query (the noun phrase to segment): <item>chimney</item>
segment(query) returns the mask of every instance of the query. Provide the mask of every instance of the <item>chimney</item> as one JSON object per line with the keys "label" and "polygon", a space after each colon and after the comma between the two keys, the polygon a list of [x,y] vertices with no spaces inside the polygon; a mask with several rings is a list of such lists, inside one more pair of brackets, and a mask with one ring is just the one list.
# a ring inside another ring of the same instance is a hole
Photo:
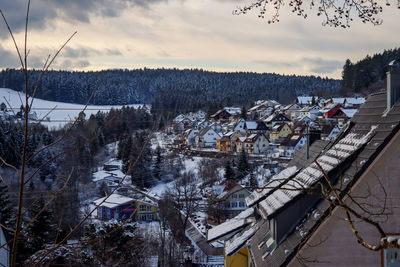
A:
{"label": "chimney", "polygon": [[400,98],[400,59],[398,59],[390,62],[388,66],[389,68],[387,74],[387,111],[389,111],[393,106]]}

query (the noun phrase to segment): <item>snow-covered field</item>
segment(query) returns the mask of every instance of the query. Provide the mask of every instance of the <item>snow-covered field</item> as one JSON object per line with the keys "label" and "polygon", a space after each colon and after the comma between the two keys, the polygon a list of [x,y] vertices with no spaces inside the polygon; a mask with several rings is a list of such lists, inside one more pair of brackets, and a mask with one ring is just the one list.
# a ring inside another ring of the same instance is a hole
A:
{"label": "snow-covered field", "polygon": [[[61,127],[75,119],[83,109],[85,105],[49,101],[36,98],[33,103],[32,109],[31,111],[36,113],[37,120],[43,120],[43,124],[49,127]],[[4,102],[7,106],[8,109],[12,108],[16,114],[20,109],[21,104],[25,103],[25,93],[19,92],[6,88],[0,88],[0,103]],[[86,118],[90,118],[90,115],[95,114],[99,111],[107,112],[112,108],[117,109],[123,107],[120,105],[89,105],[85,111]],[[141,104],[126,105],[128,106],[138,108],[144,106]],[[11,110],[11,114],[13,114]]]}

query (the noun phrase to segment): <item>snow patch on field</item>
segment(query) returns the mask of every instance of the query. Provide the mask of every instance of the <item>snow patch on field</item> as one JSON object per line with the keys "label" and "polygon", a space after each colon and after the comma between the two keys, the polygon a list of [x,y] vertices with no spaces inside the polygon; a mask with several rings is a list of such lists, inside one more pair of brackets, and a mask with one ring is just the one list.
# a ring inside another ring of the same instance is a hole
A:
{"label": "snow patch on field", "polygon": [[[43,120],[42,124],[53,128],[57,128],[61,127],[77,118],[79,114],[83,109],[85,105],[50,101],[40,99],[36,98],[33,103],[31,111],[36,113],[36,120]],[[19,92],[6,88],[0,88],[0,103],[3,102],[7,105],[7,109],[13,109],[16,114],[19,110],[21,105],[21,98],[24,103],[25,101],[25,93]],[[120,109],[122,105],[89,105],[84,112],[87,118],[95,114],[99,111],[108,112],[111,108]],[[137,108],[143,107],[143,104],[134,104],[126,106]],[[145,106],[149,109],[149,104]],[[10,115],[13,114],[11,110]],[[54,108],[54,111],[50,110]],[[30,104],[31,99],[29,101]]]}

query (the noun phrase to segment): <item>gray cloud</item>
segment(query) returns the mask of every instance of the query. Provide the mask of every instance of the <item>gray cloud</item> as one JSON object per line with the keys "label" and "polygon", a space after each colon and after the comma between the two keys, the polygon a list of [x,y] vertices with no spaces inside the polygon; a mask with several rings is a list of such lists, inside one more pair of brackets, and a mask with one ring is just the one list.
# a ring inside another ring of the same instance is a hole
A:
{"label": "gray cloud", "polygon": [[[36,29],[41,29],[52,26],[52,21],[59,18],[67,20],[86,22],[90,22],[90,17],[93,16],[115,17],[121,14],[127,7],[139,7],[147,9],[153,4],[162,2],[166,2],[169,0],[67,0],[38,0],[32,2],[30,9],[29,26]],[[25,19],[27,0],[0,0],[0,8],[4,13],[10,25],[15,32],[19,32],[23,30],[25,26]],[[0,34],[4,37],[7,33],[6,27],[0,27]]]}
{"label": "gray cloud", "polygon": [[11,67],[15,67],[19,66],[19,63],[18,58],[15,53],[13,53],[10,51],[4,49],[0,43],[0,67],[5,67],[3,68]]}
{"label": "gray cloud", "polygon": [[61,54],[62,54],[63,57],[74,58],[86,58],[86,57],[103,55],[110,56],[118,56],[123,54],[117,49],[112,48],[108,48],[103,51],[87,47],[79,46],[81,47],[73,48],[69,47],[65,47]]}
{"label": "gray cloud", "polygon": [[90,62],[87,60],[76,60],[66,59],[61,62],[61,63],[58,67],[61,69],[77,69],[84,68],[90,66]]}
{"label": "gray cloud", "polygon": [[341,68],[344,62],[337,60],[329,60],[318,57],[304,57],[298,60],[288,62],[283,61],[265,60],[256,60],[252,62],[260,65],[269,66],[267,67],[272,68],[285,69],[283,68],[292,69],[302,68],[304,67],[313,73],[320,74],[330,74]]}
{"label": "gray cloud", "polygon": [[340,69],[342,67],[343,63],[343,62],[336,60],[327,60],[317,57],[319,58],[307,58],[307,57],[302,59],[302,61],[305,65],[309,67],[310,71],[315,73],[322,74],[327,74],[332,73],[336,70]]}

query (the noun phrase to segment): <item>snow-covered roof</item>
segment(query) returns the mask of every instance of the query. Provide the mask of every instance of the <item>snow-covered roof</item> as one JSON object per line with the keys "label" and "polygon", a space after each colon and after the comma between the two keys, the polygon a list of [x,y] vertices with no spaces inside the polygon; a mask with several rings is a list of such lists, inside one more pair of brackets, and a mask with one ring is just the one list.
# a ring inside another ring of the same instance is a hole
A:
{"label": "snow-covered roof", "polygon": [[[298,96],[297,98],[297,102],[302,105],[308,104],[312,102],[312,100],[313,96]],[[317,97],[313,98],[316,100],[319,98]]]}
{"label": "snow-covered roof", "polygon": [[259,228],[258,224],[255,224],[248,229],[242,233],[240,233],[235,236],[229,240],[226,241],[225,246],[225,254],[229,256],[233,255],[236,252],[242,248],[246,243],[256,232]]}
{"label": "snow-covered roof", "polygon": [[347,109],[341,108],[341,110],[345,113],[347,117],[352,118],[354,115],[358,110],[359,109]]}
{"label": "snow-covered roof", "polygon": [[[103,206],[109,208],[113,208],[117,207],[121,205],[127,204],[134,201],[134,199],[117,194],[111,194],[108,198],[104,197],[93,201],[94,205],[101,207]],[[104,202],[102,201],[105,199],[106,199]]]}
{"label": "snow-covered roof", "polygon": [[[260,207],[259,209],[264,218],[273,215],[276,211],[284,206],[295,197],[311,186],[321,178],[322,178],[322,173],[316,164],[314,162],[306,168],[302,170],[293,178],[276,190],[266,198],[259,203]],[[365,135],[359,135],[354,133],[350,133],[330,149],[322,156],[318,157],[317,161],[326,173],[335,168],[343,161],[354,153],[371,138],[377,126],[373,126],[369,132]]]}
{"label": "snow-covered roof", "polygon": [[223,109],[232,115],[237,115],[241,114],[241,108],[233,107],[226,107]]}
{"label": "snow-covered roof", "polygon": [[246,137],[238,137],[238,139],[242,142],[243,142],[248,138]]}
{"label": "snow-covered roof", "polygon": [[245,199],[246,201],[247,206],[252,206],[265,196],[272,190],[276,187],[283,183],[283,180],[288,178],[295,174],[298,170],[297,166],[293,166],[285,169],[280,172],[272,177],[269,182],[264,185],[264,189],[257,189],[250,195]]}
{"label": "snow-covered roof", "polygon": [[352,104],[354,104],[359,105],[364,104],[365,100],[366,99],[362,97],[359,97],[355,98],[346,98],[347,103]]}
{"label": "snow-covered roof", "polygon": [[345,100],[348,104],[359,105],[360,105],[364,103],[365,102],[365,98],[361,97],[358,97],[354,98],[350,97],[351,98],[332,98],[333,103],[337,103],[344,104]]}
{"label": "snow-covered roof", "polygon": [[227,234],[231,233],[251,223],[251,220],[249,220],[249,217],[253,215],[254,211],[254,208],[248,208],[240,213],[235,217],[226,221],[223,223],[212,228],[208,230],[207,236],[207,240],[208,242],[213,241],[222,237]]}
{"label": "snow-covered roof", "polygon": [[258,126],[258,123],[255,121],[246,121],[246,128],[249,130],[256,130]]}

